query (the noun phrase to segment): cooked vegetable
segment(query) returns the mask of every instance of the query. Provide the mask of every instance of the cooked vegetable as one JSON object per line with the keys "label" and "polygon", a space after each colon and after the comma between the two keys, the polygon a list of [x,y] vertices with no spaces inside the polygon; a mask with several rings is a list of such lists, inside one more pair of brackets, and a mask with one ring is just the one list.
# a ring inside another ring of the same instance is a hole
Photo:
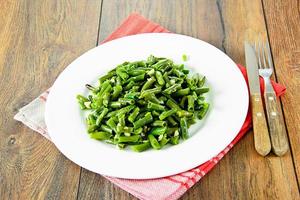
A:
{"label": "cooked vegetable", "polygon": [[[91,93],[86,97],[81,95],[77,95],[77,100],[81,109],[90,111],[86,119],[87,127],[87,131],[93,139],[106,141],[106,143],[113,144],[122,149],[129,145],[133,151],[140,152],[151,148],[159,150],[168,144],[176,145],[180,142],[180,138],[185,139],[189,138],[188,129],[192,124],[196,123],[196,119],[203,119],[209,108],[209,103],[205,102],[205,97],[202,95],[209,92],[209,88],[205,87],[206,78],[196,74],[189,76],[189,71],[182,65],[175,64],[171,59],[149,56],[147,60],[132,62],[125,62],[119,65],[105,75],[99,78],[99,86],[85,85]],[[183,60],[187,59],[187,55],[183,55]]]}

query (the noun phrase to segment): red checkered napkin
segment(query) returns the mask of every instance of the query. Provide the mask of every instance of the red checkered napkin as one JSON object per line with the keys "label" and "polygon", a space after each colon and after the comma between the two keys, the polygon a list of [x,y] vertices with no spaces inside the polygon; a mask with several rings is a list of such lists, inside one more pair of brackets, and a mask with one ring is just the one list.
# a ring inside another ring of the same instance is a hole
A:
{"label": "red checkered napkin", "polygon": [[[148,200],[153,200],[151,199],[159,200],[166,199],[173,200],[177,199],[182,195],[214,167],[222,158],[242,137],[251,127],[251,116],[249,112],[240,131],[234,140],[221,152],[215,157],[203,164],[186,172],[171,176],[157,179],[143,180],[122,179],[110,177],[104,177],[128,192],[141,199]],[[45,104],[49,90],[48,90],[27,105],[20,109],[14,118],[19,121],[23,122],[23,123],[44,136],[51,141],[51,139],[48,134],[46,125],[44,119]],[[106,39],[102,42],[106,42],[120,37],[142,33],[157,32],[169,32],[168,30],[155,23],[152,22],[137,14],[132,14]],[[283,94],[285,90],[285,87],[273,82],[274,88],[278,96]],[[237,65],[246,79],[246,71],[244,67]],[[261,87],[263,88],[262,79],[261,81]]]}

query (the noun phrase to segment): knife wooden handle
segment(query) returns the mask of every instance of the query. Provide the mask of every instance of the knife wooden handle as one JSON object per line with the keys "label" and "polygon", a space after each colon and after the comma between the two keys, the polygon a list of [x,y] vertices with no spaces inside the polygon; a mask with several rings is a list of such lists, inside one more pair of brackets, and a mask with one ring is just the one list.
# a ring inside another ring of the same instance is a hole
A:
{"label": "knife wooden handle", "polygon": [[268,122],[270,130],[271,143],[273,152],[277,155],[280,156],[284,155],[288,150],[289,148],[286,132],[285,128],[283,124],[283,119],[278,107],[275,93],[271,92],[264,94],[265,98],[266,108],[268,120]]}
{"label": "knife wooden handle", "polygon": [[271,150],[271,144],[269,135],[263,106],[261,96],[260,94],[252,94],[251,97],[252,112],[253,124],[254,140],[255,148],[258,153],[263,156],[266,156]]}

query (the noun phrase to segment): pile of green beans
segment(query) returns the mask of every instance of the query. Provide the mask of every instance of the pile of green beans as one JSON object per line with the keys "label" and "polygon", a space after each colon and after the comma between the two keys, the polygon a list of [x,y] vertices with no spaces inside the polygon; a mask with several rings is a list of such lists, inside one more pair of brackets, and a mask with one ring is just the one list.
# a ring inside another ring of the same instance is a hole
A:
{"label": "pile of green beans", "polygon": [[196,119],[203,119],[209,108],[209,104],[205,100],[204,93],[208,92],[209,88],[205,87],[205,77],[195,74],[191,76],[183,64],[175,64],[171,59],[155,57],[151,55],[146,60],[133,62],[125,62],[119,65],[105,75],[99,78],[99,86],[95,87],[87,84],[86,87],[90,90],[90,94],[86,97],[81,95],[76,95],[79,105],[82,110],[90,110],[86,120],[87,124],[87,130],[91,138],[104,141],[108,143],[117,145],[121,149],[129,146],[134,151],[139,152],[144,151],[150,148],[159,149],[168,144],[175,145],[179,143],[180,138],[185,139],[189,138],[188,129],[192,124],[196,123]]}

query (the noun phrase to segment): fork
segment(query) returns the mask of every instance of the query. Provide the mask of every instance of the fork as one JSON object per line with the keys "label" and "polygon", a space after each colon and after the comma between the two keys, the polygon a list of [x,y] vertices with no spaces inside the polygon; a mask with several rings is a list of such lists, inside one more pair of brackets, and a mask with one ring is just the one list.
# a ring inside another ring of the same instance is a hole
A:
{"label": "fork", "polygon": [[282,156],[287,152],[289,147],[288,144],[286,132],[285,128],[283,124],[283,117],[279,111],[279,107],[274,90],[271,84],[270,78],[273,72],[273,65],[271,56],[270,47],[268,41],[263,43],[260,39],[257,44],[255,41],[255,49],[258,60],[259,71],[259,75],[263,77],[265,86],[264,97],[265,102],[270,135],[272,148],[273,152],[278,156]]}

